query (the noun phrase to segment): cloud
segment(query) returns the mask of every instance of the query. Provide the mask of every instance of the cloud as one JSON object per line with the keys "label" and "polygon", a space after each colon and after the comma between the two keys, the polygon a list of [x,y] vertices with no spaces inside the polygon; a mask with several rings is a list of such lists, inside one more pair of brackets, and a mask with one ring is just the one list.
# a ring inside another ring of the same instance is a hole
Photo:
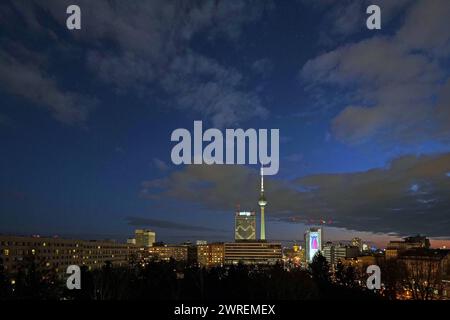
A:
{"label": "cloud", "polygon": [[169,168],[168,164],[161,160],[157,158],[154,158],[153,161],[154,166],[159,170],[162,171],[167,171]]}
{"label": "cloud", "polygon": [[[265,184],[268,202],[267,210],[268,218],[294,223],[320,219],[333,221],[333,226],[360,231],[391,233],[406,235],[420,232],[432,236],[450,237],[450,179],[447,174],[450,170],[450,153],[437,155],[419,156],[406,156],[395,159],[386,167],[356,173],[324,174],[308,176],[289,181],[268,178]],[[259,179],[257,170],[242,166],[221,166],[193,165],[172,173],[164,179],[146,181],[142,185],[142,195],[146,199],[194,204],[210,212],[230,210],[238,203],[244,208],[258,211],[257,201],[258,197]],[[417,193],[410,188],[417,184]]]}
{"label": "cloud", "polygon": [[[450,224],[450,199],[447,194],[450,188],[450,179],[444,175],[450,167],[450,154],[432,156],[406,156],[396,159],[386,168],[370,170],[366,172],[347,174],[315,175],[299,179],[298,183],[314,188],[313,194],[326,204],[326,210],[337,213],[336,219],[341,224],[345,224],[347,228],[365,231],[396,232],[403,234],[422,232],[436,236],[448,236],[448,228]],[[362,224],[366,227],[361,229]]]}
{"label": "cloud", "polygon": [[[243,26],[256,20],[271,7],[270,1],[255,1],[251,0],[233,1],[172,1],[158,0],[135,3],[120,1],[95,1],[81,0],[77,2],[82,11],[82,30],[75,32],[60,32],[65,31],[66,7],[73,3],[69,0],[53,1],[19,1],[2,6],[14,16],[16,20],[9,24],[2,24],[6,29],[22,20],[25,27],[46,41],[50,35],[58,40],[52,39],[54,46],[64,48],[66,53],[76,52],[84,56],[87,68],[103,83],[119,94],[132,94],[139,97],[146,98],[154,92],[162,90],[166,94],[167,108],[183,110],[202,115],[211,120],[215,126],[223,126],[256,117],[264,116],[267,112],[256,93],[248,88],[240,72],[220,64],[211,58],[192,51],[191,40],[195,37],[201,36],[205,41],[235,41],[239,36]],[[55,91],[52,101],[46,102],[56,117],[63,120],[72,119],[84,120],[88,113],[72,107],[78,98],[72,94],[57,95]],[[49,24],[44,25],[41,16],[59,26],[60,30],[50,32]],[[46,84],[45,87],[56,87],[56,81],[52,84]],[[21,72],[31,71],[27,64]],[[59,105],[64,103],[64,109]]]}
{"label": "cloud", "polygon": [[[156,200],[171,198],[195,204],[200,205],[206,209],[219,210],[228,210],[235,207],[237,203],[241,204],[243,208],[249,206],[254,207],[252,199],[257,199],[258,195],[257,189],[258,183],[258,179],[257,172],[241,166],[191,165],[193,166],[186,166],[184,171],[176,171],[172,173],[166,178],[146,181],[142,182],[141,196],[145,198]],[[253,184],[255,188],[245,188]]]}
{"label": "cloud", "polygon": [[450,78],[440,89],[438,96],[437,104],[436,109],[436,117],[439,121],[438,126],[438,132],[443,134],[442,138],[446,137],[446,133],[450,130]]}
{"label": "cloud", "polygon": [[401,44],[412,50],[416,50],[429,52],[439,57],[445,58],[450,52],[450,31],[448,27],[448,18],[450,14],[450,3],[445,0],[437,0],[431,1],[421,0],[409,9],[404,25],[397,31],[396,39]]}
{"label": "cloud", "polygon": [[376,5],[380,6],[382,14],[382,25],[385,29],[393,19],[400,13],[404,12],[409,5],[414,1],[412,0],[398,0],[394,1],[388,0],[324,0],[320,1],[310,0],[303,0],[301,1],[311,9],[322,12],[321,16],[323,17],[319,23],[321,26],[322,31],[320,35],[320,42],[323,44],[333,45],[353,35],[366,32],[366,21],[368,16],[366,10],[369,5]]}
{"label": "cloud", "polygon": [[192,225],[188,224],[178,223],[169,221],[150,218],[138,217],[127,217],[128,225],[136,227],[146,227],[167,229],[189,231],[204,231],[225,232],[229,232],[229,231],[212,228]]}
{"label": "cloud", "polygon": [[31,102],[35,105],[45,109],[58,121],[68,124],[83,123],[86,119],[89,113],[96,106],[96,100],[92,98],[62,88],[58,85],[57,81],[45,72],[45,65],[36,63],[36,61],[26,62],[26,57],[32,54],[25,49],[20,47],[20,51],[14,56],[0,49],[0,84],[4,92],[21,97]]}
{"label": "cloud", "polygon": [[[300,73],[303,80],[314,90],[325,90],[329,93],[331,88],[338,93],[342,90],[353,93],[344,97],[341,103],[344,107],[332,121],[332,133],[341,141],[351,144],[359,144],[375,141],[382,144],[413,143],[436,139],[445,140],[450,137],[450,130],[437,124],[441,121],[435,114],[436,98],[445,94],[441,91],[442,83],[448,80],[450,75],[445,68],[445,61],[433,57],[446,52],[446,46],[450,41],[450,33],[446,31],[437,34],[437,29],[447,22],[444,14],[439,13],[437,8],[446,13],[450,8],[450,3],[446,1],[428,2],[418,1],[408,12],[403,25],[394,36],[376,36],[355,43],[344,45],[310,60],[304,65]],[[427,41],[409,35],[415,32],[411,21],[416,21],[418,10],[425,13],[425,20],[432,19],[438,20],[428,25],[421,25],[422,29],[421,34],[429,35],[431,39]],[[322,102],[325,95],[320,95]]]}
{"label": "cloud", "polygon": [[267,58],[265,58],[254,61],[251,66],[254,72],[259,75],[264,76],[262,77],[267,78],[273,70],[274,66],[271,60]]}
{"label": "cloud", "polygon": [[267,116],[268,110],[262,106],[259,96],[255,93],[245,90],[245,84],[242,76],[237,70],[223,67],[211,59],[192,53],[176,58],[169,67],[166,75],[162,80],[163,86],[168,93],[174,97],[178,107],[182,109],[193,110],[211,120],[214,127],[224,127],[231,124],[237,124],[250,118],[257,117],[263,118]]}

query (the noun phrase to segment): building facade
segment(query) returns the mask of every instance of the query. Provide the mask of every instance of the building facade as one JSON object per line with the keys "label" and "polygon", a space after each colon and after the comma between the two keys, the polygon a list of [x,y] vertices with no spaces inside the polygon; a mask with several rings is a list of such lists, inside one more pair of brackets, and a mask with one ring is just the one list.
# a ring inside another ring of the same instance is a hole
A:
{"label": "building facade", "polygon": [[358,248],[361,253],[363,250],[363,243],[362,239],[358,238],[359,237],[354,237],[351,241],[351,245]]}
{"label": "building facade", "polygon": [[322,251],[322,241],[323,237],[322,230],[323,229],[319,227],[317,228],[312,227],[314,228],[309,228],[305,233],[305,254],[306,262],[308,263],[312,262],[312,261],[314,257],[318,252]]}
{"label": "building facade", "polygon": [[255,212],[246,212],[238,211],[235,215],[235,241],[250,240],[256,240],[256,216]]}
{"label": "building facade", "polygon": [[102,267],[106,262],[110,262],[114,265],[127,265],[132,255],[136,254],[136,247],[133,245],[117,243],[112,241],[91,241],[44,237],[35,236],[31,237],[17,236],[4,236],[0,235],[0,257],[2,260],[5,271],[9,273],[17,272],[21,265],[26,261],[27,257],[32,257],[43,263],[46,267],[54,269],[58,273],[65,273],[68,266],[73,265],[86,266],[89,270]]}
{"label": "building facade", "polygon": [[389,242],[385,251],[385,255],[387,259],[395,259],[403,252],[414,249],[430,249],[430,240],[423,236],[418,235],[411,237],[407,237],[402,240],[398,241],[391,241]]}
{"label": "building facade", "polygon": [[325,258],[330,265],[333,266],[336,264],[335,257],[335,245],[331,242],[326,242],[323,246],[322,253]]}
{"label": "building facade", "polygon": [[343,245],[336,245],[334,251],[334,262],[337,263],[340,261],[344,261],[345,259],[349,259],[358,257],[359,253],[359,248],[355,246]]}
{"label": "building facade", "polygon": [[224,263],[224,254],[225,252],[224,243],[212,243],[208,244],[197,245],[197,261],[199,265],[203,267],[207,267],[222,266]]}
{"label": "building facade", "polygon": [[326,242],[323,247],[322,252],[323,255],[326,259],[329,264],[334,268],[339,261],[343,262],[346,260],[358,257],[360,252],[359,247],[355,246],[348,245],[344,245],[339,243],[334,245],[332,242]]}
{"label": "building facade", "polygon": [[168,261],[172,259],[176,261],[183,261],[188,262],[189,246],[187,245],[180,245],[162,244],[158,244],[147,249],[149,256],[154,259],[158,261]]}
{"label": "building facade", "polygon": [[136,230],[135,231],[135,242],[138,247],[151,247],[156,241],[156,235],[153,231],[145,229],[138,229]]}
{"label": "building facade", "polygon": [[450,299],[450,250],[436,249],[418,248],[400,252],[398,256],[398,261],[402,262],[405,267],[407,283],[411,289],[418,288],[415,290],[410,290],[412,297],[423,299]]}
{"label": "building facade", "polygon": [[273,243],[262,241],[257,241],[253,242],[244,242],[224,243],[224,264],[233,265],[241,263],[252,265],[272,265],[282,261],[282,248],[281,243]]}

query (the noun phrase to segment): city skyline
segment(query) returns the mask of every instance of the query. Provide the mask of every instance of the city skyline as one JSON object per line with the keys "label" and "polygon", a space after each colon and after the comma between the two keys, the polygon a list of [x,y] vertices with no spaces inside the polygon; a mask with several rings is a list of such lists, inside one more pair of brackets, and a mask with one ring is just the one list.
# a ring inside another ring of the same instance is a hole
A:
{"label": "city skyline", "polygon": [[[447,18],[450,14],[450,2],[443,0],[370,1],[380,6],[384,17],[382,30],[368,30],[365,25],[367,1],[297,1],[290,4],[270,1],[208,1],[190,2],[151,1],[134,5],[118,1],[77,1],[83,14],[81,30],[66,30],[66,8],[72,1],[6,1],[0,5],[0,168],[0,234],[43,235],[79,238],[113,238],[124,241],[137,229],[151,228],[163,242],[178,243],[190,240],[227,241],[234,239],[234,215],[237,204],[245,211],[257,212],[258,226],[264,225],[264,238],[271,241],[302,241],[305,230],[311,226],[324,227],[324,241],[350,240],[356,236],[381,248],[391,240],[419,234],[429,236],[433,247],[450,246],[450,34]],[[178,128],[191,128],[197,119],[207,128],[280,129],[280,167],[277,175],[264,177],[264,190],[259,175],[259,165],[176,165],[171,162],[171,133]],[[266,218],[260,225],[261,207]]]}

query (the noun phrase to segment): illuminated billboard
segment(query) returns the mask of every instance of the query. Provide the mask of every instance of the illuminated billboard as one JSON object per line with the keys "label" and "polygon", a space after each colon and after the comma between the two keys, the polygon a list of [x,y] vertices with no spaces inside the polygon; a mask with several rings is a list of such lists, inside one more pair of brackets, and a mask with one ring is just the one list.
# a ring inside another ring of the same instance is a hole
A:
{"label": "illuminated billboard", "polygon": [[310,247],[309,253],[309,257],[310,261],[312,261],[314,256],[318,252],[320,247],[319,243],[320,243],[319,233],[317,232],[311,232],[309,236],[309,249]]}
{"label": "illuminated billboard", "polygon": [[310,228],[310,229],[306,231],[305,235],[306,251],[306,258],[307,262],[311,262],[318,251],[321,251],[322,247],[322,229],[320,228]]}

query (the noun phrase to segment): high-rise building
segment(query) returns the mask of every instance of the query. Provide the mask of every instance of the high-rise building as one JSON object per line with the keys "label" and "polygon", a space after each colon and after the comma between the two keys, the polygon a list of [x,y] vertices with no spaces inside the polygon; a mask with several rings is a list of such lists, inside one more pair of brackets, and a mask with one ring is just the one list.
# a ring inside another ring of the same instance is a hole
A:
{"label": "high-rise building", "polygon": [[324,256],[328,263],[332,266],[335,264],[335,247],[333,243],[329,241],[324,244],[322,251],[323,256]]}
{"label": "high-rise building", "polygon": [[306,262],[312,262],[312,261],[314,257],[318,252],[322,250],[322,228],[320,228],[312,227],[305,232],[305,242]]}
{"label": "high-rise building", "polygon": [[264,176],[263,169],[261,166],[261,182],[260,195],[258,203],[260,207],[261,213],[261,220],[260,239],[262,240],[266,240],[265,225],[265,206],[267,205],[267,201],[264,194]]}
{"label": "high-rise building", "polygon": [[358,247],[360,252],[364,251],[363,250],[363,243],[361,239],[357,237],[354,237],[351,241],[352,246],[357,247]]}
{"label": "high-rise building", "polygon": [[135,237],[136,245],[139,247],[151,247],[156,241],[156,235],[153,231],[145,229],[136,229],[135,232]]}
{"label": "high-rise building", "polygon": [[235,241],[250,240],[256,240],[256,216],[255,212],[244,212],[240,211],[235,214]]}
{"label": "high-rise building", "polygon": [[362,251],[365,252],[369,251],[370,249],[369,245],[367,243],[363,243],[362,247]]}

